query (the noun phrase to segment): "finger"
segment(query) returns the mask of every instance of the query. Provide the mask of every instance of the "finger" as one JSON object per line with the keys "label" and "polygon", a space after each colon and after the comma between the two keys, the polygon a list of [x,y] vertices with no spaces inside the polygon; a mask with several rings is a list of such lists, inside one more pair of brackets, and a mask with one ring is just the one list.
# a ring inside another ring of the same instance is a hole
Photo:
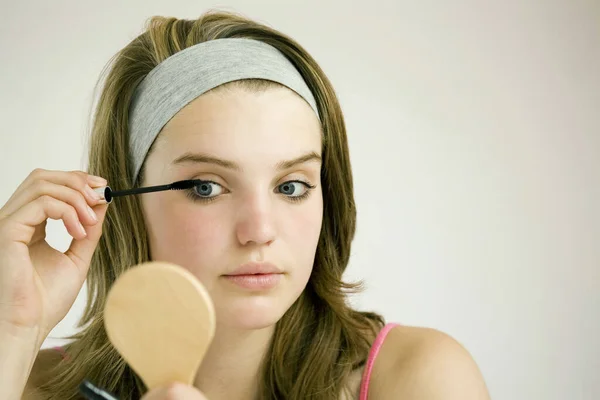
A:
{"label": "finger", "polygon": [[45,222],[48,218],[58,220],[62,220],[69,234],[75,239],[82,239],[86,237],[87,233],[80,222],[76,211],[74,207],[64,202],[47,195],[44,195],[27,204],[9,217],[3,219],[1,223],[3,239],[22,243],[29,245],[35,232],[37,226]]}
{"label": "finger", "polygon": [[43,195],[49,195],[72,205],[79,211],[81,220],[86,224],[94,224],[93,215],[86,206],[104,203],[99,195],[92,190],[85,178],[77,174],[72,174],[68,180],[55,179],[53,180],[39,179],[35,181],[25,189],[22,190],[11,198],[2,209],[2,216],[8,216],[24,205]]}
{"label": "finger", "polygon": [[40,197],[46,195],[71,205],[77,212],[80,222],[84,225],[93,225],[97,223],[97,217],[90,206],[90,202],[86,198],[83,193],[65,186],[46,181],[39,181],[31,191],[23,192],[27,204]]}
{"label": "finger", "polygon": [[19,195],[22,191],[27,190],[30,186],[34,185],[36,181],[41,180],[45,180],[54,181],[61,184],[66,185],[72,175],[76,175],[85,177],[85,173],[82,171],[68,171],[48,170],[40,168],[36,168],[31,172],[17,188],[12,195]]}
{"label": "finger", "polygon": [[86,237],[79,239],[73,239],[69,248],[64,254],[67,255],[86,275],[92,257],[102,233],[103,222],[108,208],[108,204],[95,206],[94,209],[99,221],[96,225],[86,227],[87,234]]}
{"label": "finger", "polygon": [[97,194],[91,188],[107,185],[107,181],[105,179],[88,174],[82,171],[56,171],[40,169],[38,168],[33,171],[15,191],[6,203],[0,210],[0,218],[6,217],[14,212],[40,195],[39,184],[44,181],[54,183],[63,186],[69,187],[82,193],[88,201],[90,205],[95,205],[103,202]]}

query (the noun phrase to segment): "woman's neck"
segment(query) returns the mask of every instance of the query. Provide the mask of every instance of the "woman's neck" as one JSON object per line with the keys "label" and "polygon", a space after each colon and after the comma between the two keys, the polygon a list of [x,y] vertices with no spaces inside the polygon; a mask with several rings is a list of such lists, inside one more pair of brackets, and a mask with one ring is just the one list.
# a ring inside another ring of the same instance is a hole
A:
{"label": "woman's neck", "polygon": [[193,385],[197,387],[211,400],[230,399],[252,400],[256,398],[260,380],[261,364],[264,356],[268,350],[275,326],[254,330],[237,330],[218,326],[213,340],[199,369]]}

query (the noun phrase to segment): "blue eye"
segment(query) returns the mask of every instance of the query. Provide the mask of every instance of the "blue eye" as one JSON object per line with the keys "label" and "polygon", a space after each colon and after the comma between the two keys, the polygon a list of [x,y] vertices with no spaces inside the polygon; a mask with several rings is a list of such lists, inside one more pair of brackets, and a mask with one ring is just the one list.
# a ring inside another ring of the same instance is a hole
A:
{"label": "blue eye", "polygon": [[193,200],[204,201],[208,201],[213,200],[217,196],[223,192],[223,187],[217,183],[212,181],[199,181],[199,183],[192,188],[187,190],[187,195]]}
{"label": "blue eye", "polygon": [[196,185],[194,188],[197,194],[198,194],[203,197],[207,197],[211,195],[215,191],[214,187],[216,186],[220,187],[221,186],[213,182],[207,182],[209,181]]}
{"label": "blue eye", "polygon": [[289,181],[279,186],[281,193],[291,197],[297,197],[301,196],[304,192],[308,190],[308,188],[306,184],[299,181]]}
{"label": "blue eye", "polygon": [[297,180],[291,180],[293,181],[288,181],[278,186],[280,193],[284,194],[291,201],[300,201],[306,199],[310,194],[311,190],[315,188],[315,185],[310,185],[309,183]]}

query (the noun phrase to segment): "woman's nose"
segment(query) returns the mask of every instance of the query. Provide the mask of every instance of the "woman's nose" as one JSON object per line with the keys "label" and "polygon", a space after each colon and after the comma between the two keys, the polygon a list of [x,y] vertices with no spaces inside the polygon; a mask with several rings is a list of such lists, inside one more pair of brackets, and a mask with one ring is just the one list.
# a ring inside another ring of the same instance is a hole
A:
{"label": "woman's nose", "polygon": [[246,198],[243,205],[238,210],[238,218],[236,232],[238,241],[243,245],[252,243],[260,245],[269,244],[275,239],[276,233],[273,212],[273,207],[268,196],[264,196],[253,195]]}

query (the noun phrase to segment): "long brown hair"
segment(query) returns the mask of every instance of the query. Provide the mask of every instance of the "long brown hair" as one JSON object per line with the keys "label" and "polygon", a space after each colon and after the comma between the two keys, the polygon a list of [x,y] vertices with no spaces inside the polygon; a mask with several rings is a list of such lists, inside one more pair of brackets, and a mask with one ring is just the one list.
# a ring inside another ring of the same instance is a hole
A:
{"label": "long brown hair", "polygon": [[[259,393],[260,399],[338,399],[350,374],[364,364],[373,338],[384,322],[379,314],[353,310],[348,303],[348,295],[362,290],[362,282],[349,284],[342,281],[342,274],[346,268],[355,231],[356,217],[352,176],[345,125],[340,105],[331,84],[314,59],[297,43],[289,37],[269,27],[231,12],[209,11],[196,20],[189,20],[156,16],[148,20],[144,31],[113,57],[102,73],[108,72],[94,112],[89,153],[89,173],[105,177],[115,190],[132,187],[138,182],[131,182],[131,164],[128,155],[128,106],[136,86],[158,64],[178,51],[202,42],[222,38],[244,37],[263,41],[279,49],[298,69],[316,98],[322,122],[323,142],[323,161],[321,173],[324,202],[324,216],[312,274],[304,292],[277,323],[270,347],[263,360]],[[78,333],[70,337],[73,341],[65,347],[69,357],[50,372],[50,377],[40,389],[51,400],[77,399],[77,386],[86,378],[123,399],[138,399],[147,391],[142,381],[120,356],[108,340],[103,323],[103,310],[108,292],[115,279],[130,267],[150,260],[149,249],[141,206],[135,195],[119,199],[119,205],[108,208],[102,236],[93,257],[87,282],[88,300]]]}

